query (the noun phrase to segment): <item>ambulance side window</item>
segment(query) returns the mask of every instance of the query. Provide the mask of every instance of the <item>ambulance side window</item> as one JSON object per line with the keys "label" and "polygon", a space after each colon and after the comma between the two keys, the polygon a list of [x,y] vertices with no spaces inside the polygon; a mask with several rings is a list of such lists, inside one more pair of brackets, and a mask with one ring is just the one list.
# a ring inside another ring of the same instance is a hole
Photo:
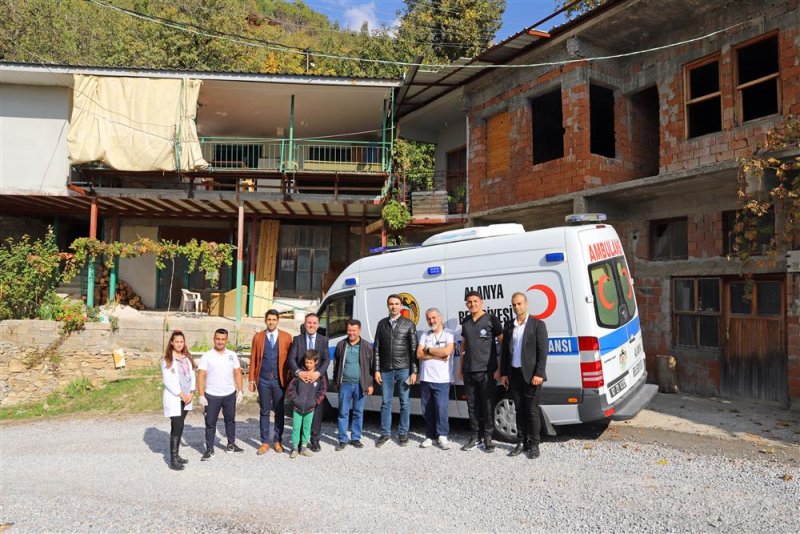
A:
{"label": "ambulance side window", "polygon": [[319,332],[331,339],[340,336],[346,335],[346,322],[352,318],[353,310],[354,291],[349,293],[340,294],[333,296],[325,301],[320,308],[320,323]]}
{"label": "ambulance side window", "polygon": [[636,310],[636,305],[632,280],[627,266],[623,258],[618,257],[613,260],[616,266],[619,281],[622,295],[628,310],[628,316],[632,317]]}
{"label": "ambulance side window", "polygon": [[619,311],[620,310],[619,299],[614,273],[611,262],[606,261],[589,266],[591,278],[595,312],[599,325],[610,328],[618,327],[621,323]]}

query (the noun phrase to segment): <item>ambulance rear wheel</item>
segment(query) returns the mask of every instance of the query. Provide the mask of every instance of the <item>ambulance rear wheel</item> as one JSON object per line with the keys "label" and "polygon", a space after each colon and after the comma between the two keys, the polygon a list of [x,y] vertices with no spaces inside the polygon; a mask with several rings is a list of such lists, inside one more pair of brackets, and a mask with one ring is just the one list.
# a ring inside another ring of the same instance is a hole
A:
{"label": "ambulance rear wheel", "polygon": [[505,397],[497,402],[494,409],[494,419],[495,435],[498,439],[509,442],[516,443],[517,439],[516,411],[513,399]]}

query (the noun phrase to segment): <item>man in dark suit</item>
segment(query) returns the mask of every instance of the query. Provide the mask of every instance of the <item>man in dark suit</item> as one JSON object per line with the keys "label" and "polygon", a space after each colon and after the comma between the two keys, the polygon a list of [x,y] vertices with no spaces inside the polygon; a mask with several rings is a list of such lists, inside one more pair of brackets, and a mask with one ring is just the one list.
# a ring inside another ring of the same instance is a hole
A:
{"label": "man in dark suit", "polygon": [[548,335],[544,322],[529,315],[527,298],[524,293],[517,292],[512,295],[512,307],[516,318],[505,324],[501,355],[501,382],[510,392],[516,408],[516,416],[518,443],[508,456],[516,456],[525,451],[530,459],[538,458],[540,454],[539,447],[541,427],[539,412],[539,404],[542,386],[546,379],[546,363],[548,351]]}
{"label": "man in dark suit", "polygon": [[[304,332],[294,337],[288,358],[289,366],[293,376],[307,383],[312,383],[319,379],[324,380],[327,390],[327,372],[329,361],[328,339],[323,335],[317,333],[319,326],[319,317],[312,313],[306,316],[304,324]],[[309,447],[312,452],[320,452],[319,438],[322,420],[324,416],[324,402],[321,402],[314,411]],[[315,371],[306,371],[304,365],[305,352],[310,349],[316,350],[319,354],[319,361]]]}

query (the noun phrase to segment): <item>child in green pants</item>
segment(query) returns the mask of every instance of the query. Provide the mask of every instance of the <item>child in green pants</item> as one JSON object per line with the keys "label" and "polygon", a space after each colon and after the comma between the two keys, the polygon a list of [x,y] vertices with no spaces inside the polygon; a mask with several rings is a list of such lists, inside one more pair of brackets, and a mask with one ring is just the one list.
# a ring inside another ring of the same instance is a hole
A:
{"label": "child in green pants", "polygon": [[[287,394],[293,404],[293,412],[292,451],[289,458],[293,459],[298,456],[298,451],[302,450],[301,454],[305,456],[312,456],[313,454],[306,446],[310,437],[311,426],[316,406],[324,399],[326,388],[326,377],[320,377],[317,381],[308,383],[296,377],[291,382],[287,390]],[[315,350],[307,350],[304,356],[304,366],[307,371],[315,371],[319,359],[319,353]]]}

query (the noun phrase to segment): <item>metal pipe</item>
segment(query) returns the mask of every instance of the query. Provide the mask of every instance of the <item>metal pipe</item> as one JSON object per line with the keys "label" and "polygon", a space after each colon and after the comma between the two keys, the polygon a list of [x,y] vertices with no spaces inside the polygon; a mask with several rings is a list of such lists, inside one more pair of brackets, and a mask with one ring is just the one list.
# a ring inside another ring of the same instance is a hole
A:
{"label": "metal pipe", "polygon": [[[112,264],[110,273],[108,303],[110,304],[116,301],[117,274],[119,266],[119,258],[115,257]],[[115,212],[112,222],[112,241],[116,242],[119,241],[119,234],[120,230],[119,221],[119,216]]]}
{"label": "metal pipe", "polygon": [[256,217],[254,216],[251,221],[250,228],[250,243],[249,266],[248,316],[253,317],[254,315],[254,296],[255,276],[257,256],[257,233],[258,221]]}
{"label": "metal pipe", "polygon": [[238,209],[237,248],[236,281],[236,322],[237,330],[241,323],[241,317],[242,311],[241,306],[243,271],[244,239],[244,205],[240,202]]}

